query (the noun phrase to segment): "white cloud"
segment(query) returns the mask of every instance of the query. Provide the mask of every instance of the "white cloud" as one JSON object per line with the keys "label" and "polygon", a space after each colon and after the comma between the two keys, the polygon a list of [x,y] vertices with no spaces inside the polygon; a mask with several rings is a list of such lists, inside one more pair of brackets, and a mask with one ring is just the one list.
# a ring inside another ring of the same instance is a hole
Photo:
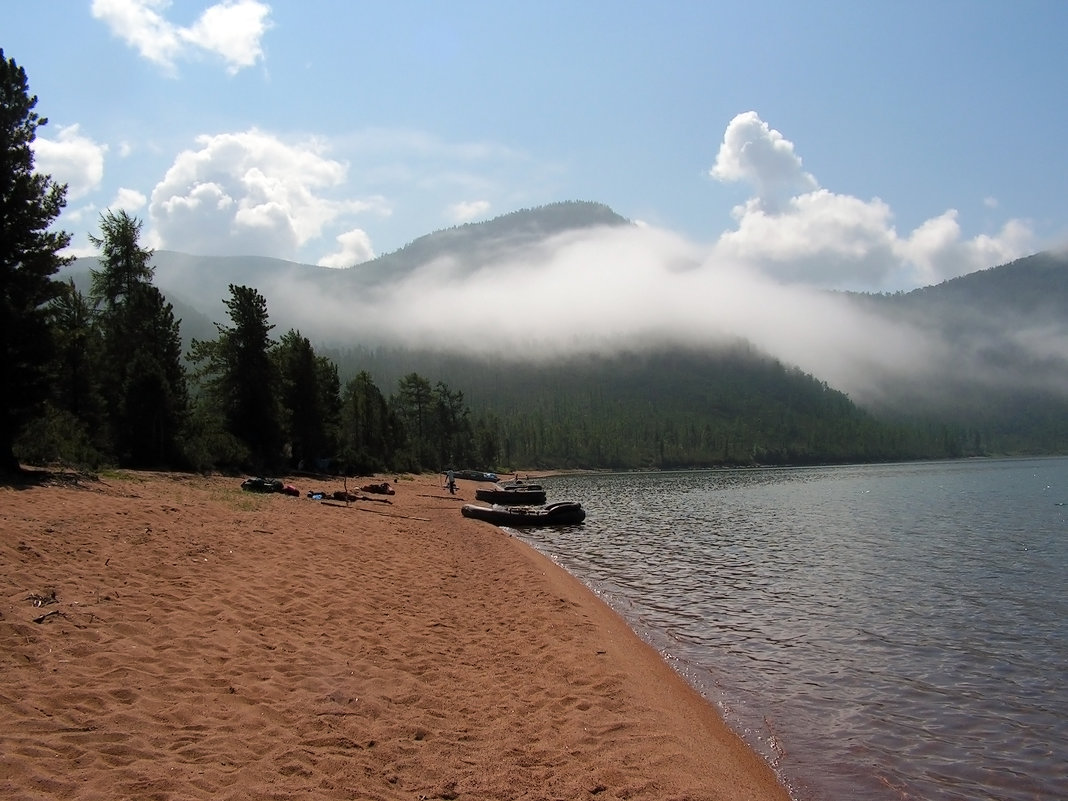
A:
{"label": "white cloud", "polygon": [[147,202],[146,196],[137,190],[124,187],[120,187],[113,201],[109,204],[109,208],[117,210],[121,209],[133,214],[144,208]]}
{"label": "white cloud", "polygon": [[897,289],[932,283],[1010,261],[1031,251],[1033,235],[1028,223],[1010,219],[997,234],[965,238],[953,209],[923,223],[907,236],[900,236],[893,225],[893,210],[879,198],[866,200],[821,189],[814,176],[805,171],[792,143],[760,119],[754,111],[736,116],[728,125],[711,175],[719,180],[749,183],[755,193],[747,202],[733,209],[737,227],[722,234],[716,246],[719,257],[747,264],[780,281],[859,290]]}
{"label": "white cloud", "polygon": [[721,257],[757,265],[766,274],[784,281],[829,286],[848,285],[862,277],[868,285],[878,285],[891,276],[898,261],[894,252],[894,234],[889,206],[876,199],[869,202],[819,189],[790,199],[780,214],[767,214],[755,200],[735,209],[738,227],[721,235],[717,248]]}
{"label": "white cloud", "polygon": [[113,33],[138,50],[142,56],[162,66],[170,68],[181,46],[176,28],[165,20],[156,10],[166,8],[170,0],[94,0],[91,9],[93,17],[104,21]]}
{"label": "white cloud", "polygon": [[108,148],[81,134],[78,124],[59,128],[59,137],[54,140],[38,136],[33,144],[36,171],[50,176],[58,183],[66,183],[68,187],[68,201],[84,196],[99,186],[104,176],[104,156]]}
{"label": "white cloud", "polygon": [[899,243],[898,250],[906,260],[914,266],[917,278],[921,284],[932,284],[992,266],[1007,263],[1029,252],[1033,237],[1030,228],[1019,220],[1009,220],[996,236],[981,235],[969,240],[962,239],[957,210],[950,209],[940,216],[926,221],[911,233],[907,240]]}
{"label": "white cloud", "polygon": [[178,57],[204,51],[222,57],[231,75],[263,58],[262,38],[270,27],[270,6],[256,0],[224,0],[207,8],[191,27],[178,26],[167,20],[162,14],[170,5],[169,0],[93,0],[92,15],[105,22],[112,32],[138,51],[140,55],[169,71],[174,71],[174,62]]}
{"label": "white cloud", "polygon": [[325,193],[346,181],[348,166],[324,155],[325,145],[316,140],[288,144],[270,134],[253,129],[244,132],[199,136],[196,149],[180,153],[152,194],[150,211],[161,246],[193,253],[272,256],[280,258],[295,258],[299,247],[322,235],[324,227],[343,216],[383,207],[381,197],[360,201],[331,199]]}
{"label": "white cloud", "polygon": [[448,218],[457,223],[465,223],[484,216],[489,210],[491,205],[488,201],[482,200],[477,201],[464,201],[453,204],[448,207],[447,212]]}
{"label": "white cloud", "polygon": [[232,0],[209,7],[192,27],[179,31],[182,39],[220,56],[226,61],[228,70],[232,75],[245,67],[252,66],[263,57],[261,41],[266,32],[271,26],[269,19],[270,7],[254,0]]}
{"label": "white cloud", "polygon": [[336,240],[340,246],[339,250],[320,259],[317,265],[333,268],[346,268],[376,258],[369,236],[364,230],[357,228],[336,236]]}
{"label": "white cloud", "polygon": [[783,137],[779,131],[770,128],[753,110],[736,116],[728,125],[715,162],[709,173],[718,180],[734,182],[741,181],[751,184],[756,190],[755,199],[763,211],[776,212],[783,202],[798,192],[808,191],[818,188],[815,178],[803,170],[801,158],[795,153],[793,143]]}

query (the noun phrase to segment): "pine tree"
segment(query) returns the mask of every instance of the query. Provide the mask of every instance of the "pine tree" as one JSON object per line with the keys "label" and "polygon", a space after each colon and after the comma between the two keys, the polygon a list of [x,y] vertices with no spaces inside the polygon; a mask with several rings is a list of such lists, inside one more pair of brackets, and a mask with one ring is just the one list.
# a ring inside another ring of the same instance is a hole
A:
{"label": "pine tree", "polygon": [[432,428],[433,391],[429,380],[414,372],[399,380],[398,393],[392,400],[398,415],[403,422],[410,447],[413,463],[419,469],[437,461],[430,439]]}
{"label": "pine tree", "polygon": [[293,464],[312,470],[321,459],[332,456],[339,408],[339,381],[336,368],[330,361],[317,356],[309,340],[297,331],[291,330],[283,336],[274,352],[280,373],[285,432]]}
{"label": "pine tree", "polygon": [[433,391],[433,410],[431,438],[437,460],[436,469],[442,469],[450,465],[466,465],[474,460],[474,440],[468,412],[462,391],[452,392],[445,383],[439,381]]}
{"label": "pine tree", "polygon": [[124,210],[114,211],[109,210],[100,216],[101,237],[88,236],[92,244],[101,249],[101,270],[91,270],[92,284],[91,297],[99,305],[103,304],[107,308],[114,307],[130,296],[138,286],[151,283],[154,276],[154,268],[151,264],[153,250],[140,247],[139,241],[142,223],[139,219],[132,217]]}
{"label": "pine tree", "polygon": [[199,367],[199,375],[204,381],[206,400],[223,421],[225,431],[237,439],[247,450],[246,466],[258,470],[278,467],[281,463],[283,435],[280,417],[278,368],[270,353],[274,343],[270,338],[271,331],[265,298],[252,288],[230,284],[231,297],[225,302],[232,324],[230,328],[216,323],[220,337],[209,341],[193,340],[191,358]]}
{"label": "pine tree", "polygon": [[66,186],[55,183],[50,176],[35,173],[32,146],[38,128],[48,122],[35,112],[37,96],[30,96],[25,71],[0,51],[0,372],[0,471],[18,471],[19,466],[12,447],[21,428],[38,412],[49,393],[49,364],[53,353],[48,304],[62,292],[61,284],[51,278],[61,266],[71,260],[57,254],[70,243],[70,235],[64,232],[48,230],[65,205]]}
{"label": "pine tree", "polygon": [[340,450],[341,412],[342,407],[340,378],[337,365],[330,359],[324,356],[316,356],[317,385],[319,396],[319,406],[323,422],[324,442],[320,457],[326,459],[337,456]]}
{"label": "pine tree", "polygon": [[57,410],[67,413],[75,420],[99,454],[111,447],[106,437],[106,406],[101,392],[100,367],[103,361],[103,346],[91,303],[74,285],[72,278],[64,284],[64,293],[51,303],[56,354],[52,366],[52,403]]}
{"label": "pine tree", "polygon": [[174,318],[172,305],[166,302],[160,291],[151,282],[155,271],[151,264],[153,251],[138,244],[142,222],[123,211],[109,211],[101,216],[101,237],[89,237],[101,249],[100,270],[92,272],[91,296],[97,305],[104,355],[100,370],[114,448],[121,461],[141,466],[173,464],[181,459],[179,437],[187,418],[188,408],[186,378],[182,361],[179,321]]}
{"label": "pine tree", "polygon": [[116,428],[116,440],[124,456],[134,465],[145,466],[175,465],[183,461],[180,437],[188,415],[187,383],[183,364],[179,322],[174,317],[172,304],[166,302],[159,289],[150,284],[139,284],[131,289],[123,306],[122,319],[118,327],[135,346],[130,350],[129,360],[123,371],[117,409],[120,426]]}
{"label": "pine tree", "polygon": [[399,423],[392,414],[386,400],[368,372],[362,371],[346,384],[340,416],[342,420],[341,443],[343,458],[349,471],[361,473],[373,473],[394,465],[395,452],[399,444]]}

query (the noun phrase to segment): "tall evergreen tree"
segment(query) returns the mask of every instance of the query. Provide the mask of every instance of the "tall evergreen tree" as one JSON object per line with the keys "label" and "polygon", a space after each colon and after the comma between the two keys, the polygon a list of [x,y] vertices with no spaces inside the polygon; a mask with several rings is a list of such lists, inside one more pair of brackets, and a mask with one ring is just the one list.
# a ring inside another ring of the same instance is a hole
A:
{"label": "tall evergreen tree", "polygon": [[445,383],[438,381],[433,391],[433,410],[432,441],[437,459],[436,468],[442,469],[450,465],[466,465],[474,459],[474,440],[469,418],[462,391],[452,392]]}
{"label": "tall evergreen tree", "polygon": [[292,463],[312,469],[319,460],[332,455],[339,408],[339,382],[335,366],[329,361],[317,356],[309,340],[298,331],[290,330],[280,340],[274,352],[279,369],[284,427]]}
{"label": "tall evergreen tree", "polygon": [[35,173],[32,145],[38,128],[48,122],[34,111],[38,98],[30,95],[26,72],[0,50],[0,471],[17,471],[19,467],[12,445],[23,425],[38,411],[49,393],[48,369],[54,351],[47,305],[63,291],[60,284],[51,278],[60,266],[70,261],[57,253],[70,243],[69,233],[48,230],[65,205],[66,186],[55,183],[50,176]]}
{"label": "tall evergreen tree", "polygon": [[225,301],[232,324],[230,328],[216,323],[220,337],[210,341],[193,340],[191,352],[192,361],[198,364],[208,401],[223,418],[225,430],[247,447],[247,466],[256,469],[274,468],[281,464],[283,435],[280,417],[278,368],[270,353],[274,343],[269,337],[274,325],[269,323],[266,300],[253,288],[230,284],[231,297]]}
{"label": "tall evergreen tree", "polygon": [[93,245],[101,249],[101,270],[91,270],[91,297],[98,304],[110,308],[120,304],[124,298],[128,298],[136,287],[153,282],[154,268],[151,264],[153,251],[140,246],[139,242],[142,223],[139,219],[132,217],[124,210],[115,211],[109,210],[100,216],[101,237],[88,236]]}
{"label": "tall evergreen tree", "polygon": [[332,360],[324,356],[317,356],[316,361],[320,410],[324,426],[323,434],[325,438],[321,458],[336,456],[340,450],[341,411],[342,407],[340,378],[337,366]]}
{"label": "tall evergreen tree", "polygon": [[143,466],[175,463],[180,458],[179,435],[188,413],[186,378],[182,361],[180,330],[171,306],[153,284],[152,250],[141,247],[139,240],[142,223],[124,211],[109,211],[101,216],[101,237],[89,237],[101,249],[100,270],[92,272],[91,296],[97,305],[104,352],[101,373],[114,449],[121,461]]}
{"label": "tall evergreen tree", "polygon": [[483,469],[493,469],[501,464],[502,451],[499,433],[500,423],[494,414],[486,414],[479,417],[474,428],[474,446],[475,464]]}
{"label": "tall evergreen tree", "polygon": [[346,467],[353,472],[372,473],[394,465],[395,452],[398,445],[399,425],[392,415],[386,400],[368,372],[362,371],[346,384],[342,404],[341,448]]}
{"label": "tall evergreen tree", "polygon": [[105,404],[101,392],[99,370],[103,360],[103,347],[98,327],[94,323],[93,308],[87,298],[76,289],[72,278],[64,286],[64,293],[51,303],[56,353],[53,363],[53,385],[52,402],[57,408],[67,412],[82,425],[87,433],[92,435],[96,447],[103,450],[109,446],[102,433],[106,430]]}
{"label": "tall evergreen tree", "polygon": [[51,303],[56,351],[53,367],[53,401],[59,407],[67,410],[79,418],[99,425],[103,407],[95,374],[101,359],[98,331],[94,326],[93,309],[86,297],[75,286],[71,278],[64,286],[64,292]]}
{"label": "tall evergreen tree", "polygon": [[186,377],[183,364],[179,322],[175,319],[172,305],[166,301],[158,288],[150,284],[139,284],[131,289],[124,306],[124,320],[120,327],[137,346],[132,351],[120,388],[118,412],[121,423],[116,439],[132,463],[139,465],[174,464],[182,460],[180,436],[188,415],[188,399]]}
{"label": "tall evergreen tree", "polygon": [[411,456],[415,466],[421,468],[436,461],[434,450],[430,439],[433,402],[433,391],[429,381],[414,371],[400,379],[398,386],[398,393],[393,400],[398,414],[403,421],[411,449]]}

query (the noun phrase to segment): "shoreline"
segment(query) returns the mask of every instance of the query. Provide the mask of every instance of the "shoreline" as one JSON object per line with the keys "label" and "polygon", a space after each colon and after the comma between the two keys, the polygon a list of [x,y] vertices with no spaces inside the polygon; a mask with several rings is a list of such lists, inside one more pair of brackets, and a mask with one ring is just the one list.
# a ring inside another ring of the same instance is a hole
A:
{"label": "shoreline", "polygon": [[715,708],[582,583],[533,547],[491,525],[461,517],[458,508],[475,494],[472,481],[450,496],[436,475],[349,480],[349,485],[388,480],[397,494],[330,506],[307,499],[306,491],[342,489],[339,479],[293,477],[302,497],[242,493],[239,478],[128,471],[93,481],[0,489],[0,640],[4,680],[0,710],[0,789],[7,798],[42,794],[84,799],[126,797],[185,798],[499,798],[789,799],[767,763],[725,724]]}

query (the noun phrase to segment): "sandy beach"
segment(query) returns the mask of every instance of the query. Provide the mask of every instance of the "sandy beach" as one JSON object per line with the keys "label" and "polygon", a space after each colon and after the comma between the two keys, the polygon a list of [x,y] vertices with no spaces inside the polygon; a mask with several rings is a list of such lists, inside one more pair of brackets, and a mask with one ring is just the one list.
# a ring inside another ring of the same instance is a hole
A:
{"label": "sandy beach", "polygon": [[[290,478],[301,496],[242,492],[239,477],[124,472],[0,487],[0,797],[7,799],[769,799],[789,799],[768,766],[723,724],[717,713],[595,596],[553,563],[496,527],[459,515],[477,485],[461,481],[457,495],[447,493],[437,476],[348,480],[359,500],[326,504],[306,497],[308,490],[340,491],[340,479]],[[357,485],[387,479],[395,495],[360,493]]]}

